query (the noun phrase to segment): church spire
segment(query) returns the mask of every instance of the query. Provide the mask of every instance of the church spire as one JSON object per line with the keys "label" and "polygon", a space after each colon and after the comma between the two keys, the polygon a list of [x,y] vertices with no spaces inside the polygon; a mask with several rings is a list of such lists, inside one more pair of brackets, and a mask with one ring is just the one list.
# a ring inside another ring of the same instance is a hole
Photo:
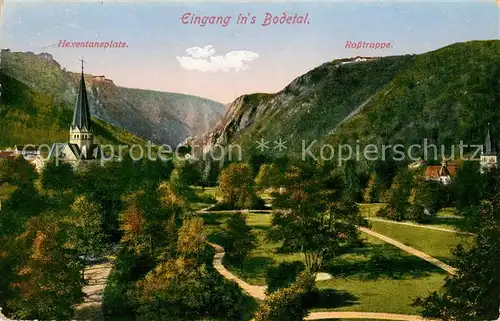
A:
{"label": "church spire", "polygon": [[487,131],[487,135],[485,141],[485,143],[483,147],[483,154],[488,155],[492,154],[492,147],[490,133],[490,123],[488,123]]}
{"label": "church spire", "polygon": [[79,87],[79,90],[75,106],[72,124],[72,129],[77,128],[80,130],[85,129],[90,132],[91,128],[91,124],[90,113],[85,82],[84,78],[83,65],[84,62],[82,57],[81,63],[82,61],[82,69]]}

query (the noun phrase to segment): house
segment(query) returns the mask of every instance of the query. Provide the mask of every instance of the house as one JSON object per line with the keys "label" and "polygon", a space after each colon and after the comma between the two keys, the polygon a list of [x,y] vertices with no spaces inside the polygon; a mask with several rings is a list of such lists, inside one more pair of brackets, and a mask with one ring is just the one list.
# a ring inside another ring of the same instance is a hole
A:
{"label": "house", "polygon": [[83,62],[78,94],[75,106],[72,123],[69,130],[70,138],[69,143],[57,143],[53,144],[49,152],[48,160],[56,159],[58,161],[68,162],[74,167],[98,162],[101,158],[101,150],[99,145],[94,143],[93,129],[91,119],[86,87],[84,77],[83,66]]}
{"label": "house", "polygon": [[455,164],[449,164],[444,155],[442,159],[441,165],[431,165],[426,167],[424,176],[426,180],[431,181],[437,181],[445,185],[450,184],[452,179],[455,175],[456,171],[461,167]]}
{"label": "house", "polygon": [[16,145],[14,148],[14,152],[16,156],[19,155],[23,156],[23,157],[28,159],[33,158],[37,156],[39,156],[39,147],[35,145]]}
{"label": "house", "polygon": [[15,159],[16,156],[14,151],[0,151],[0,159]]}

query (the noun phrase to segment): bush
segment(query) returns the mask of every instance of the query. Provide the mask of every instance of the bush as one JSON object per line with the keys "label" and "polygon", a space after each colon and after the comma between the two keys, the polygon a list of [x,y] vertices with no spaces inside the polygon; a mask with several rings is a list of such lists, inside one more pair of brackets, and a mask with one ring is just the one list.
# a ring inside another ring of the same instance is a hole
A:
{"label": "bush", "polygon": [[292,286],[277,291],[269,295],[255,315],[254,321],[281,321],[285,320],[290,321],[302,321],[308,314],[309,307],[308,298],[315,290],[315,283],[313,275],[303,272]]}
{"label": "bush", "polygon": [[213,195],[209,194],[202,194],[197,196],[197,200],[202,203],[211,204],[216,204],[217,202],[216,198]]}
{"label": "bush", "polygon": [[305,270],[305,264],[300,261],[295,261],[291,262],[283,262],[276,266],[271,266],[267,269],[266,282],[268,286],[267,290],[268,294],[272,293],[280,289],[288,287],[295,281],[297,277],[301,272]]}
{"label": "bush", "polygon": [[163,262],[136,284],[134,295],[136,311],[138,320],[198,320],[203,318],[241,320],[245,312],[246,298],[237,285],[224,279],[212,268],[198,264],[191,260],[186,260],[182,258]]}
{"label": "bush", "polygon": [[410,208],[407,214],[407,218],[418,223],[428,223],[432,221],[436,216],[436,212],[431,213],[428,209],[419,204],[416,204]]}
{"label": "bush", "polygon": [[250,204],[252,204],[248,207],[235,205],[234,203],[222,201],[223,202],[219,202],[209,209],[212,211],[216,211],[237,210],[241,210],[245,209],[260,210],[268,209],[265,205],[265,201],[260,198],[256,196],[255,196]]}

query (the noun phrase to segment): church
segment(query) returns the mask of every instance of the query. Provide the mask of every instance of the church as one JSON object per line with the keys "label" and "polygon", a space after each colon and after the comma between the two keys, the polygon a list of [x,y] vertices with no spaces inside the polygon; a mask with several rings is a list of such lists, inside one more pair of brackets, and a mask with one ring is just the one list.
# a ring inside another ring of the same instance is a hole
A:
{"label": "church", "polygon": [[491,170],[492,169],[497,167],[497,157],[494,145],[492,145],[490,131],[490,124],[488,124],[488,126],[486,138],[483,147],[480,159],[480,169],[481,173],[485,173]]}
{"label": "church", "polygon": [[[449,164],[445,157],[443,155],[441,165],[433,165],[427,166],[423,160],[411,164],[407,167],[411,170],[426,166],[424,175],[425,179],[429,181],[436,181],[441,183],[444,185],[449,185],[458,170],[461,166],[454,164]],[[479,161],[480,172],[483,174],[497,168],[497,155],[493,144],[491,138],[490,124],[488,124],[485,140],[482,149]]]}
{"label": "church", "polygon": [[98,144],[94,144],[94,134],[92,126],[91,118],[83,69],[83,59],[82,61],[82,69],[78,93],[74,110],[72,123],[69,132],[70,136],[69,143],[56,143],[52,145],[48,158],[49,160],[56,159],[56,161],[61,161],[70,163],[74,168],[94,163],[98,163],[102,156],[101,150]]}

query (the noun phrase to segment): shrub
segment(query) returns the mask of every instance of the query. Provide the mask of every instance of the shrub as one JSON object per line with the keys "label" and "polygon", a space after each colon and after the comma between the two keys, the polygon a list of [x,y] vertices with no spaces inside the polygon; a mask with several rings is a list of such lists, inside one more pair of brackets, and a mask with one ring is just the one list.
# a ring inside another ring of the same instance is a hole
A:
{"label": "shrub", "polygon": [[181,258],[164,262],[160,264],[137,283],[134,293],[135,304],[138,320],[197,320],[205,318],[215,319],[226,318],[232,320],[242,320],[246,299],[236,284],[225,280],[212,269],[203,264],[199,265],[194,261]]}
{"label": "shrub", "polygon": [[295,261],[291,262],[283,262],[276,266],[270,266],[267,271],[266,282],[268,286],[267,291],[269,294],[274,292],[280,289],[288,287],[295,281],[297,277],[300,273],[305,270],[305,264],[300,261]]}
{"label": "shrub", "polygon": [[416,204],[410,208],[407,214],[407,218],[418,223],[428,223],[432,221],[436,216],[436,212],[431,212],[426,208],[420,204]]}
{"label": "shrub", "polygon": [[302,321],[308,314],[309,305],[308,302],[308,296],[315,291],[315,285],[314,276],[303,271],[292,286],[277,291],[269,295],[255,315],[254,321],[281,321],[285,320],[290,321]]}

